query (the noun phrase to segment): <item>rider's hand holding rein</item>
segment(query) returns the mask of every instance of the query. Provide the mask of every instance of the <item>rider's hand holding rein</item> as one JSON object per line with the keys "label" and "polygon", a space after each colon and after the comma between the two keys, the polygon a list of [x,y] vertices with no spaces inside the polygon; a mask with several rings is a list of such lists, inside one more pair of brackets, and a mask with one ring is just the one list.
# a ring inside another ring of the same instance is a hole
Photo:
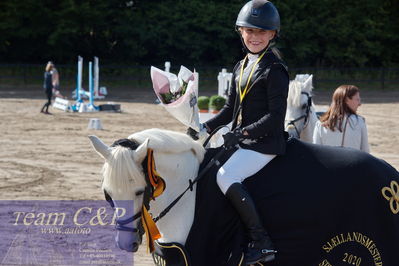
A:
{"label": "rider's hand holding rein", "polygon": [[234,147],[240,143],[248,134],[245,130],[243,133],[242,129],[238,128],[233,131],[229,132],[224,135],[223,136],[224,142],[224,146],[226,149],[230,149]]}
{"label": "rider's hand holding rein", "polygon": [[192,139],[197,140],[203,137],[208,135],[208,131],[205,125],[206,124],[201,123],[200,126],[200,131],[198,132],[192,128],[190,127],[187,129],[186,134],[190,136]]}

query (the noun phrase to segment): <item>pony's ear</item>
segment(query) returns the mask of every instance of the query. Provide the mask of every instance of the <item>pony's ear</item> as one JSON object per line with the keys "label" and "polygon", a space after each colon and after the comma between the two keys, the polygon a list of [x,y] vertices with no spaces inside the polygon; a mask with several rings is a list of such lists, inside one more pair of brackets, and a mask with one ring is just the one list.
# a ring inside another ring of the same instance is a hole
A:
{"label": "pony's ear", "polygon": [[304,88],[309,88],[309,91],[312,87],[312,83],[313,75],[311,74],[306,80],[304,83]]}
{"label": "pony's ear", "polygon": [[134,155],[134,161],[138,163],[141,163],[147,155],[148,144],[149,142],[149,138],[148,138],[135,150]]}
{"label": "pony's ear", "polygon": [[94,148],[99,155],[106,160],[110,157],[111,153],[111,149],[105,144],[96,136],[92,135],[91,135],[89,136],[88,136]]}

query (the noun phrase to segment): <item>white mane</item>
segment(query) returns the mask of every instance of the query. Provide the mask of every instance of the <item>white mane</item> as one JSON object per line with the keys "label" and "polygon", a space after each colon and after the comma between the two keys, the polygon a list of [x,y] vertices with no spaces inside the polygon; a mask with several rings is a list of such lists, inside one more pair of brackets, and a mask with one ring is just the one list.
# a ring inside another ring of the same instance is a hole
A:
{"label": "white mane", "polygon": [[311,95],[312,89],[312,75],[305,74],[303,75],[297,75],[296,78],[289,83],[289,91],[287,100],[288,106],[295,107],[300,107],[301,105],[301,92],[306,92],[310,94],[308,95]]}
{"label": "white mane", "polygon": [[187,151],[192,150],[196,156],[199,162],[202,162],[205,153],[205,149],[203,147],[201,143],[194,141],[189,136],[185,134],[172,131],[153,128],[154,129],[149,129],[139,132],[133,134],[128,137],[130,140],[134,140],[141,144],[148,138],[149,140],[148,147],[155,151],[173,153],[179,153]]}

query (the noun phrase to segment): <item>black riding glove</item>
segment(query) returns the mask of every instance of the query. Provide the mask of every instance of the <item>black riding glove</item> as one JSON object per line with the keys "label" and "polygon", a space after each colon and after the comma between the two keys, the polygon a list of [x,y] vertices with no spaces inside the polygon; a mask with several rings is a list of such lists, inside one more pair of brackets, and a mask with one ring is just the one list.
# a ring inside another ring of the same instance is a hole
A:
{"label": "black riding glove", "polygon": [[244,136],[242,132],[242,129],[238,128],[233,131],[231,131],[223,135],[224,143],[224,145],[226,149],[230,149],[234,147],[241,141],[244,139]]}
{"label": "black riding glove", "polygon": [[207,130],[205,123],[201,123],[200,126],[200,132],[198,132],[192,128],[190,127],[187,129],[186,134],[190,136],[192,139],[197,140],[201,137],[201,138],[205,136],[208,133]]}

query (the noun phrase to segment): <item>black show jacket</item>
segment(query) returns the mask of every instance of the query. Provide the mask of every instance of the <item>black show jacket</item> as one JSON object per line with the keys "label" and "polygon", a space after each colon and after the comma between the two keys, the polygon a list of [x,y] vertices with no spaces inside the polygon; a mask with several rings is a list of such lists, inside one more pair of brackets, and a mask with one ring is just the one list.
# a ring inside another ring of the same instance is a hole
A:
{"label": "black show jacket", "polygon": [[[248,137],[239,145],[243,148],[252,150],[266,154],[274,154],[281,155],[285,153],[286,143],[284,128],[284,123],[286,111],[289,82],[289,78],[286,66],[273,52],[268,51],[261,60],[251,79],[250,88],[242,103],[242,121],[239,127],[248,132]],[[235,67],[233,71],[233,76],[228,98],[225,105],[219,113],[213,118],[206,122],[207,127],[212,131],[219,126],[228,124],[234,120],[234,116],[239,106],[239,93],[237,90],[241,66],[245,62],[242,59]],[[243,88],[246,84],[244,77],[241,85]]]}

